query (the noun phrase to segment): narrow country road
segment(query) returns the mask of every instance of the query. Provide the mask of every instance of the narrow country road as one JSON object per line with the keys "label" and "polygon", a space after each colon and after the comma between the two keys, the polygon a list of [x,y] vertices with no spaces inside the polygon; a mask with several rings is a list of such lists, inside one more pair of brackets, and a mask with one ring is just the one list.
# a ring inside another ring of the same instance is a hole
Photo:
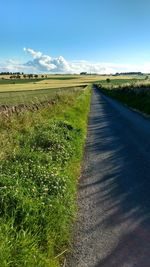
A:
{"label": "narrow country road", "polygon": [[79,207],[79,217],[75,227],[74,242],[71,255],[66,264],[67,267],[150,267],[150,121],[137,113],[132,111],[115,101],[103,95],[95,88],[92,95],[91,111],[89,119],[88,134],[86,146],[85,160],[82,177],[80,182],[78,199]]}

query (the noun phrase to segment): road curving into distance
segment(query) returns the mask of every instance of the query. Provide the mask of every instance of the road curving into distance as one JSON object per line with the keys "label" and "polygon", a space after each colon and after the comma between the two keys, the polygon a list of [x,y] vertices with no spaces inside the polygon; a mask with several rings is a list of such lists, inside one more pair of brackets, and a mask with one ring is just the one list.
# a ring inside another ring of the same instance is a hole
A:
{"label": "road curving into distance", "polygon": [[93,89],[90,115],[89,120],[88,133],[82,177],[79,186],[79,192],[78,199],[79,211],[78,220],[75,227],[74,242],[73,241],[72,253],[67,260],[66,267],[150,267],[150,121],[139,114],[127,108],[121,104],[101,94],[98,89]]}

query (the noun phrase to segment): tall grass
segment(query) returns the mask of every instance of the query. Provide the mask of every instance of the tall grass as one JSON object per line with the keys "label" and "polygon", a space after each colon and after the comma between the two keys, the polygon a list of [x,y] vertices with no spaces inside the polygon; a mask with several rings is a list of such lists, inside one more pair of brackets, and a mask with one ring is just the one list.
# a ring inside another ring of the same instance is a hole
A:
{"label": "tall grass", "polygon": [[150,115],[150,84],[146,82],[142,84],[141,82],[139,83],[126,84],[118,86],[104,87],[101,85],[96,86],[105,94],[123,103],[128,105],[128,106],[138,110],[146,114]]}
{"label": "tall grass", "polygon": [[56,104],[51,107],[44,108],[33,113],[28,112],[18,115],[14,115],[5,119],[0,117],[0,132],[1,136],[0,147],[0,158],[1,160],[0,173],[0,267],[54,267],[59,266],[64,256],[64,252],[67,250],[70,238],[71,226],[75,215],[76,207],[76,186],[80,171],[80,166],[86,134],[87,117],[89,109],[90,97],[90,88],[83,91],[63,92]]}

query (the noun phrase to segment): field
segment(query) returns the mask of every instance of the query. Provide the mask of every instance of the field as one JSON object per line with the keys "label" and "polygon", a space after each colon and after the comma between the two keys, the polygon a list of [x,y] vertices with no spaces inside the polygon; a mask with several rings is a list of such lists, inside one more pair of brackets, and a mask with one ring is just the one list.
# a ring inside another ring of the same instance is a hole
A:
{"label": "field", "polygon": [[[0,77],[0,92],[15,91],[13,92],[20,91],[35,90],[48,89],[55,88],[70,87],[83,85],[87,85],[101,81],[105,81],[108,77],[112,80],[117,80],[115,79],[123,80],[121,79],[129,80],[136,78],[135,79],[138,77],[128,76],[124,77],[122,76],[118,76],[118,77],[114,76],[110,76],[92,75],[50,75],[52,76],[47,76],[47,78],[42,79],[40,75],[38,79],[24,79],[24,78],[17,80],[12,80],[7,76],[5,80],[1,79],[5,77]],[[140,77],[138,78],[142,78],[144,77]]]}
{"label": "field", "polygon": [[30,104],[42,102],[47,101],[50,99],[52,99],[58,94],[61,92],[68,92],[73,89],[73,90],[84,89],[85,87],[83,86],[79,87],[78,86],[74,87],[61,88],[49,89],[31,90],[24,91],[20,91],[12,92],[13,91],[7,92],[0,92],[0,105],[7,105],[12,106],[14,105],[25,104],[29,105]]}
{"label": "field", "polygon": [[[56,93],[63,88],[63,90],[68,89],[69,91],[71,87],[77,88],[79,85],[82,88],[87,85],[95,83],[102,83],[104,87],[105,85],[108,86],[112,85],[125,83],[129,82],[133,82],[138,79],[143,81],[144,77],[124,76],[125,77],[117,76],[119,77],[111,76],[89,75],[53,75],[45,76],[48,78],[43,78],[39,74],[38,79],[32,78],[34,79],[29,79],[21,77],[21,79],[10,79],[10,76],[0,76],[0,105],[13,105],[22,104],[37,103],[40,101],[45,101],[55,93]],[[106,79],[110,79],[111,81],[109,84]]]}

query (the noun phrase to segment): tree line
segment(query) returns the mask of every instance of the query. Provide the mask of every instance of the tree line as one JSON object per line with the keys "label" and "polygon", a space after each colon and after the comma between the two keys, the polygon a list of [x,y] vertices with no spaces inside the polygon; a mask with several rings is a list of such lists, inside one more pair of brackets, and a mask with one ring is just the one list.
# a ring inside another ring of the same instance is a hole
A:
{"label": "tree line", "polygon": [[0,72],[0,75],[23,75],[25,73],[21,72]]}
{"label": "tree line", "polygon": [[[22,79],[20,78],[29,79],[34,79],[32,78],[38,79],[39,77],[39,75],[37,74],[25,74],[22,72],[23,73],[17,72],[1,72],[0,74],[1,76],[4,75],[2,76],[7,75],[11,76],[8,78],[13,79]],[[40,78],[47,78],[47,75],[41,75]],[[1,78],[4,79],[4,78],[5,77]]]}

